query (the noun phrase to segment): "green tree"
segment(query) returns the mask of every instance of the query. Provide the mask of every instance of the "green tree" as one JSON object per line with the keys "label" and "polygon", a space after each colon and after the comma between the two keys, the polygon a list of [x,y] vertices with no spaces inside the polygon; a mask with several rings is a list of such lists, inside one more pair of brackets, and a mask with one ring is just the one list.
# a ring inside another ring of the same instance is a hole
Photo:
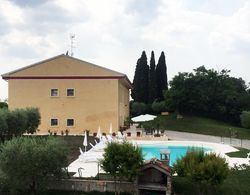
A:
{"label": "green tree", "polygon": [[7,117],[8,131],[9,136],[15,135],[14,136],[22,135],[24,133],[27,126],[27,114],[25,110],[26,109],[15,109],[15,110],[8,112]]}
{"label": "green tree", "polygon": [[6,121],[7,113],[6,115],[7,110],[3,109],[0,109],[0,138],[3,143],[4,139],[8,132],[8,125]]}
{"label": "green tree", "polygon": [[8,103],[6,102],[0,102],[0,109],[8,109]]}
{"label": "green tree", "polygon": [[157,95],[158,101],[160,101],[164,100],[164,91],[167,90],[168,90],[168,86],[167,73],[167,68],[165,59],[165,55],[163,51],[162,51],[159,59],[158,62],[156,69],[157,88]]}
{"label": "green tree", "polygon": [[148,102],[149,84],[148,73],[149,75],[149,68],[147,62],[147,57],[145,51],[143,51],[140,59],[138,59],[135,71],[135,73],[133,81],[133,87],[131,95],[134,100],[134,101],[139,102],[147,103]]}
{"label": "green tree", "polygon": [[212,69],[207,69],[203,66],[196,68],[193,73],[180,73],[176,76],[173,79],[170,83],[171,87],[170,90],[166,91],[165,96],[166,105],[169,109],[174,110],[183,114],[188,114],[201,115],[222,120],[236,124],[240,125],[240,115],[242,111],[250,109],[249,107],[250,97],[246,90],[247,88],[244,81],[240,78],[239,79],[229,76],[229,71],[225,70],[218,72]]}
{"label": "green tree", "polygon": [[250,130],[250,111],[243,111],[241,115],[240,114],[241,122],[242,127],[247,128],[249,128]]}
{"label": "green tree", "polygon": [[62,173],[62,168],[67,166],[67,151],[66,144],[60,140],[50,137],[46,138],[26,137],[18,137],[6,142],[1,146],[0,155],[0,162],[1,178],[7,186],[7,187],[11,192],[20,193],[25,191],[29,191],[33,193],[37,191],[44,190],[49,179],[60,176]]}
{"label": "green tree", "polygon": [[108,143],[107,147],[105,149],[104,158],[101,162],[101,166],[105,172],[110,173],[115,179],[115,183],[118,177],[120,179],[125,178],[126,178],[131,181],[138,175],[139,170],[143,163],[143,158],[141,149],[127,142],[120,143],[112,142]]}
{"label": "green tree", "polygon": [[160,113],[166,110],[165,102],[164,101],[158,102],[154,101],[152,104],[152,111],[156,114],[162,114]]}
{"label": "green tree", "polygon": [[147,102],[152,103],[153,103],[157,97],[157,90],[156,75],[155,64],[155,60],[154,51],[152,51],[151,54],[150,64],[149,75],[149,101]]}
{"label": "green tree", "polygon": [[39,125],[40,125],[40,121],[41,119],[40,114],[38,108],[27,108],[26,111],[27,116],[26,131],[27,133],[31,133],[32,134],[36,132]]}
{"label": "green tree", "polygon": [[140,114],[145,114],[147,110],[147,105],[145,103],[139,102],[132,102],[131,105],[131,112],[133,116],[142,115]]}
{"label": "green tree", "polygon": [[177,173],[179,177],[185,177],[196,183],[198,185],[201,194],[204,193],[205,188],[207,187],[211,187],[216,188],[223,183],[224,180],[226,179],[229,172],[228,164],[227,164],[225,159],[215,154],[216,153],[205,154],[203,150],[200,150],[190,149],[184,157],[177,159],[176,163],[173,166],[173,171]]}

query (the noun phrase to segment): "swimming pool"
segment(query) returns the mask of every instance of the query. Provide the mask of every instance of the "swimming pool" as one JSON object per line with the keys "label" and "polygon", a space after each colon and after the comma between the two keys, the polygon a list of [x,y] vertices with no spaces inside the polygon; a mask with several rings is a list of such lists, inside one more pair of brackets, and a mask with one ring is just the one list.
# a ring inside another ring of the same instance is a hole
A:
{"label": "swimming pool", "polygon": [[164,149],[168,149],[170,152],[170,164],[171,166],[175,163],[176,159],[181,157],[185,155],[188,150],[188,149],[193,148],[198,149],[202,149],[206,152],[208,151],[212,151],[212,149],[210,148],[199,147],[181,146],[175,146],[163,145],[142,144],[138,145],[142,150],[143,155],[145,160],[150,160],[150,159],[155,157],[158,159],[160,159],[160,150]]}

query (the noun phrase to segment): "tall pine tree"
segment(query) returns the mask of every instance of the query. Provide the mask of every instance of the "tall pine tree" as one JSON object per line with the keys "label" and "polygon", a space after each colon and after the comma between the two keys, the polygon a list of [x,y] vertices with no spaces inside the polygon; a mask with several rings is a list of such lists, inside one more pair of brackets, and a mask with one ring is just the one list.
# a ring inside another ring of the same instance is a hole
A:
{"label": "tall pine tree", "polygon": [[149,80],[148,78],[149,72],[149,68],[147,63],[147,59],[145,51],[143,51],[140,59],[138,59],[137,63],[134,77],[133,84],[132,94],[131,95],[135,102],[139,102],[148,103],[149,84]]}
{"label": "tall pine tree", "polygon": [[159,59],[158,62],[156,69],[156,73],[157,89],[157,97],[158,101],[162,101],[164,98],[164,96],[163,91],[168,89],[167,73],[167,69],[166,64],[164,52],[162,51]]}
{"label": "tall pine tree", "polygon": [[154,101],[157,97],[157,88],[156,77],[155,62],[154,51],[152,51],[151,54],[150,64],[149,75],[149,101],[147,102],[151,103],[155,102]]}

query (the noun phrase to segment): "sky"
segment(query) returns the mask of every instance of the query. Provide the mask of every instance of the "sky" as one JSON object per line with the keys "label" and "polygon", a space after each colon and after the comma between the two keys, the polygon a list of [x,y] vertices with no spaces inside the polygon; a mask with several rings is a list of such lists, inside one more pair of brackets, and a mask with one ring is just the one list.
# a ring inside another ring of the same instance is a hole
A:
{"label": "sky", "polygon": [[[137,60],[141,54],[145,49],[149,62],[151,50],[155,51],[156,63],[162,50],[165,52],[168,77],[170,81],[179,72],[190,72],[203,64],[207,68],[212,68],[218,71],[225,69],[231,70],[231,76],[244,78],[245,82],[250,83],[250,0],[100,0],[0,0],[0,75],[63,53],[70,49],[70,35],[75,35],[73,52],[75,57],[98,65],[124,73],[133,81],[134,72]],[[0,99],[8,98],[8,83],[0,78]]]}

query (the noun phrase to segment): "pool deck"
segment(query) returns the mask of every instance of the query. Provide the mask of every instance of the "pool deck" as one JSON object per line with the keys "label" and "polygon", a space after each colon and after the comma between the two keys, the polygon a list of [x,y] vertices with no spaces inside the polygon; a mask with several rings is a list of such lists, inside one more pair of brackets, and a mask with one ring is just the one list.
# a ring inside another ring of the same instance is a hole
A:
{"label": "pool deck", "polygon": [[[141,144],[164,145],[178,146],[182,145],[183,146],[211,148],[214,152],[222,157],[224,157],[229,165],[229,167],[233,167],[236,165],[246,164],[250,164],[250,159],[248,158],[237,158],[227,157],[226,153],[238,151],[238,149],[226,144],[213,143],[209,142],[193,141],[180,141],[152,140],[143,140],[139,139],[141,140],[129,140],[131,143],[139,145]],[[70,172],[75,172],[74,178],[75,177],[79,177],[79,168],[81,168],[80,170],[82,177],[94,177],[97,175],[98,171],[98,162],[85,162],[79,159],[77,159],[69,165],[68,170]],[[104,172],[99,166],[99,172]]]}

